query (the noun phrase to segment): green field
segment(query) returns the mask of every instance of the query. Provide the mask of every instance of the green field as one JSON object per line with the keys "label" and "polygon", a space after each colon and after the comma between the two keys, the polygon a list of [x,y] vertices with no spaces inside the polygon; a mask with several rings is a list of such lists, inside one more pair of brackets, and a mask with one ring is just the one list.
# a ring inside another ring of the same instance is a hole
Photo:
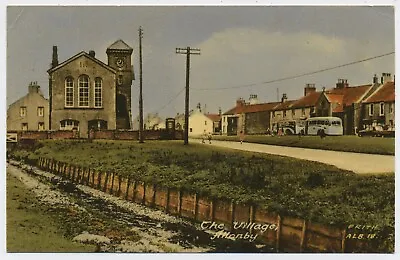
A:
{"label": "green field", "polygon": [[17,158],[29,158],[34,160],[41,156],[103,171],[112,171],[124,176],[169,187],[174,187],[197,192],[203,195],[214,197],[232,199],[243,202],[254,203],[271,211],[307,219],[321,223],[342,225],[349,224],[372,224],[390,228],[394,227],[394,174],[374,175],[361,176],[329,165],[286,157],[230,150],[222,148],[191,144],[185,147],[181,141],[148,141],[143,144],[126,141],[96,141],[91,143],[84,141],[48,141],[41,142],[35,151],[17,150],[10,154]]}
{"label": "green field", "polygon": [[14,177],[7,174],[7,205],[6,209],[7,221],[7,252],[13,253],[36,252],[95,252],[95,245],[86,245],[74,242],[70,239],[64,237],[62,228],[60,228],[60,224],[54,216],[48,214],[46,207],[40,204],[33,193],[26,188],[23,184]]}
{"label": "green field", "polygon": [[[317,136],[301,136],[301,139],[297,136],[283,136],[251,135],[247,135],[244,140],[245,142],[274,145],[297,147],[319,149],[340,151],[375,154],[391,155],[395,155],[395,139],[393,138],[367,137],[349,136],[328,136],[323,139]],[[220,136],[216,135],[212,137],[215,140],[239,141],[239,136]]]}

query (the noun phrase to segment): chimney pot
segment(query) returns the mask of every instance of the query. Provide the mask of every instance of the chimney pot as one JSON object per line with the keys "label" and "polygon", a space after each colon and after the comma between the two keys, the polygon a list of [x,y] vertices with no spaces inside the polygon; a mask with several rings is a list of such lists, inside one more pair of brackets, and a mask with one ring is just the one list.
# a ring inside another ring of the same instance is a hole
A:
{"label": "chimney pot", "polygon": [[90,50],[89,53],[90,56],[94,58],[95,58],[95,51],[94,50]]}

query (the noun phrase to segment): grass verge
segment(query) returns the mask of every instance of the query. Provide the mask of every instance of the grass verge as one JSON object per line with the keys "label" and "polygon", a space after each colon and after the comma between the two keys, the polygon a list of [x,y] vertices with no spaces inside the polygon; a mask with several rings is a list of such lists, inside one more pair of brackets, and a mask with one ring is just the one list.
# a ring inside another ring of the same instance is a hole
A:
{"label": "grass verge", "polygon": [[74,242],[70,239],[64,237],[59,222],[46,212],[45,206],[40,205],[34,194],[30,191],[19,181],[14,177],[7,173],[7,183],[6,187],[7,191],[7,203],[6,212],[7,222],[6,226],[7,238],[7,252],[12,253],[39,252],[95,252],[95,246],[82,244]]}
{"label": "grass verge", "polygon": [[[299,138],[298,136],[283,136],[279,137],[277,136],[255,135],[247,135],[244,139],[245,142],[253,143],[274,145],[318,149],[339,151],[374,154],[391,155],[395,155],[395,138],[389,138],[367,137],[349,136],[328,136],[323,139],[317,136],[303,136]],[[239,136],[220,136],[216,135],[212,137],[214,140],[235,141],[239,141]]]}
{"label": "grass verge", "polygon": [[177,141],[148,141],[143,144],[126,141],[97,141],[93,142],[64,140],[60,141],[47,140],[42,142],[34,150],[15,150],[11,155],[17,158],[29,158],[34,160],[41,156],[94,169],[100,171],[113,171],[120,175],[172,188],[178,188],[199,193],[210,197],[232,199],[240,202],[256,204],[271,211],[286,215],[298,217],[326,224],[343,225],[354,224],[379,225],[385,227],[394,227],[394,173],[362,176],[324,164],[280,156],[239,151],[216,147],[211,147],[194,144],[186,146]]}

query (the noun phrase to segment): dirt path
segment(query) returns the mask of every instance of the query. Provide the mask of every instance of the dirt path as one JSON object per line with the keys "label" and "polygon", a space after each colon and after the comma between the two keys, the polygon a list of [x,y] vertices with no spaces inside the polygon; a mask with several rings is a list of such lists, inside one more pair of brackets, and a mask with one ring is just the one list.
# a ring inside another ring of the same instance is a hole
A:
{"label": "dirt path", "polygon": [[168,215],[162,211],[142,206],[83,185],[76,185],[53,174],[16,162],[9,162],[7,166],[7,173],[13,175],[25,185],[29,190],[33,191],[40,202],[50,207],[52,214],[58,214],[67,233],[66,235],[75,241],[88,242],[99,245],[98,251],[103,252],[274,252],[269,247],[255,243],[246,243],[224,239],[211,240],[212,233],[202,230],[199,224],[195,224],[184,219]]}
{"label": "dirt path", "polygon": [[[224,141],[219,141],[213,140],[211,145],[239,150],[255,152],[272,154],[291,157],[333,165],[339,168],[352,171],[359,174],[378,173],[386,173],[395,171],[395,156],[366,154],[346,152],[331,151],[314,149],[290,147],[278,146],[262,144],[246,143],[240,144],[240,142]],[[201,140],[192,139],[191,142],[196,143],[201,143]]]}

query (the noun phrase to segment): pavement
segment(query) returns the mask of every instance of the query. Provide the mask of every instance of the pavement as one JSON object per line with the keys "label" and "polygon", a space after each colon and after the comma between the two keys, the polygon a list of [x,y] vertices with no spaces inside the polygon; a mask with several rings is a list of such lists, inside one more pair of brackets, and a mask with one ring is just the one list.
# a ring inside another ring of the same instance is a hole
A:
{"label": "pavement", "polygon": [[[358,174],[375,174],[395,172],[395,156],[356,153],[348,152],[303,148],[279,146],[260,144],[250,143],[242,142],[244,143],[229,141],[221,141],[213,140],[211,145],[216,146],[240,150],[254,152],[264,153],[285,156],[312,161],[319,162],[335,166],[341,169],[352,171]],[[195,143],[197,142],[201,143],[201,140],[192,139],[191,142]],[[207,141],[205,145],[210,145]]]}

